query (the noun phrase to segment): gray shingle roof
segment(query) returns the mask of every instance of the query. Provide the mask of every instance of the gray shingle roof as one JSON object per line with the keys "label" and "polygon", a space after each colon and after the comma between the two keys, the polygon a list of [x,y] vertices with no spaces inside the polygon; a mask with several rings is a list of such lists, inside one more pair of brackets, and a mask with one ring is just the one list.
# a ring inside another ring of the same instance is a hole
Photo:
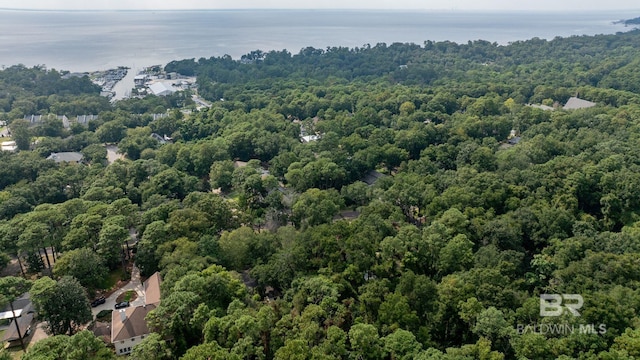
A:
{"label": "gray shingle roof", "polygon": [[114,342],[128,339],[150,333],[145,318],[149,312],[157,307],[154,305],[132,307],[116,311],[112,311],[111,342],[114,343]]}
{"label": "gray shingle roof", "polygon": [[597,105],[596,104],[596,103],[574,97],[571,97],[564,106],[563,109],[566,110],[571,110],[589,108]]}
{"label": "gray shingle roof", "polygon": [[51,153],[47,158],[47,160],[52,160],[57,163],[64,162],[78,162],[82,160],[84,156],[80,153],[76,152],[61,152],[59,153]]}

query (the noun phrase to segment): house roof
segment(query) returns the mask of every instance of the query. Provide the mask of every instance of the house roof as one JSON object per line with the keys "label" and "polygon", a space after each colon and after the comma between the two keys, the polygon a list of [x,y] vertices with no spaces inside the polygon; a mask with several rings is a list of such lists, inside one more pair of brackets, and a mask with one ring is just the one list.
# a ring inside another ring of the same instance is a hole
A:
{"label": "house roof", "polygon": [[166,113],[161,113],[157,114],[151,114],[153,120],[157,120],[163,118],[168,117],[168,114]]}
{"label": "house roof", "polygon": [[521,141],[521,137],[519,135],[508,140],[508,144],[512,145],[516,145],[517,144]]}
{"label": "house roof", "polygon": [[96,120],[98,119],[98,115],[78,115],[77,118],[77,123],[83,124],[87,124],[90,121]]}
{"label": "house roof", "polygon": [[42,115],[25,115],[24,118],[24,120],[26,120],[30,122],[32,124],[34,124],[42,121]]}
{"label": "house roof", "polygon": [[[17,318],[16,319],[18,326],[20,330],[20,334],[24,339],[25,333],[27,329],[33,320],[35,314],[31,313],[27,313]],[[15,324],[12,322],[7,329],[2,340],[4,342],[8,342],[15,341],[20,339]]]}
{"label": "house roof", "polygon": [[[7,304],[4,308],[0,308],[0,319],[10,319],[14,317],[14,313],[16,317],[20,317],[23,312],[26,313],[31,311],[33,307],[31,302],[29,293],[25,293],[20,297],[15,300],[12,304]],[[13,305],[14,312],[11,312],[11,305]]]}
{"label": "house roof", "polygon": [[80,153],[76,152],[61,152],[59,153],[51,153],[47,158],[47,160],[52,160],[56,162],[56,163],[65,162],[78,162],[82,160],[84,156]]}
{"label": "house roof", "polygon": [[364,182],[368,185],[373,185],[378,179],[387,176],[383,174],[374,170],[371,170],[360,180]]}
{"label": "house roof", "polygon": [[248,162],[240,161],[241,160],[238,160],[234,161],[234,167],[237,168],[242,168],[247,166],[248,164]]}
{"label": "house roof", "polygon": [[106,337],[106,340],[109,341],[111,335],[110,326],[108,323],[97,321],[93,326],[93,331],[92,329],[93,334],[97,337]]}
{"label": "house roof", "polygon": [[149,84],[149,89],[151,90],[154,95],[161,96],[169,95],[175,92],[175,91],[170,84],[162,82],[157,82],[150,85]]}
{"label": "house roof", "polygon": [[156,133],[153,133],[149,136],[152,138],[157,141],[161,144],[166,144],[167,141],[166,141],[164,137]]}
{"label": "house roof", "polygon": [[360,212],[358,211],[344,210],[337,214],[333,217],[333,220],[352,220],[356,219],[360,216]]}
{"label": "house roof", "polygon": [[161,279],[160,274],[157,272],[152,275],[144,282],[145,298],[145,303],[150,306],[151,304],[156,305],[160,302],[161,296],[160,289]]}
{"label": "house roof", "polygon": [[12,319],[15,317],[20,317],[22,314],[23,310],[21,309],[15,309],[14,311],[8,310],[10,311],[4,311],[0,313],[0,320],[3,320]]}
{"label": "house roof", "polygon": [[536,108],[547,111],[551,111],[556,110],[553,107],[541,104],[531,104],[530,107]]}
{"label": "house roof", "polygon": [[16,141],[6,141],[1,143],[0,144],[0,149],[3,151],[11,151],[9,152],[15,151],[17,150],[17,146],[15,142]]}
{"label": "house roof", "polygon": [[316,135],[307,135],[301,137],[302,142],[308,143],[314,141],[316,141],[320,139],[320,136]]}
{"label": "house roof", "polygon": [[48,115],[26,115],[24,116],[24,120],[26,120],[32,124],[36,124],[41,122],[47,119],[57,119],[62,121],[63,122],[63,126],[68,127],[69,124],[67,116],[63,115],[60,116],[56,115],[50,114]]}
{"label": "house roof", "polygon": [[574,97],[571,97],[564,106],[563,109],[566,110],[571,110],[589,108],[597,105],[596,104],[596,103]]}
{"label": "house roof", "polygon": [[112,343],[151,333],[145,320],[146,315],[157,307],[154,305],[146,305],[144,306],[132,307],[112,312],[111,331],[111,341]]}

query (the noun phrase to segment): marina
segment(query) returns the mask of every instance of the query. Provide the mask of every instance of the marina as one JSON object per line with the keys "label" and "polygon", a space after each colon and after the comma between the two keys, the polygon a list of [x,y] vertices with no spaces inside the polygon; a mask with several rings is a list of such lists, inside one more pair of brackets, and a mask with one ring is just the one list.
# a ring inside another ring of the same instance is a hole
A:
{"label": "marina", "polygon": [[106,97],[113,98],[116,96],[114,89],[118,83],[127,76],[129,68],[124,66],[120,66],[116,68],[103,71],[96,71],[89,74],[89,76],[93,83],[97,84],[102,88],[101,95]]}

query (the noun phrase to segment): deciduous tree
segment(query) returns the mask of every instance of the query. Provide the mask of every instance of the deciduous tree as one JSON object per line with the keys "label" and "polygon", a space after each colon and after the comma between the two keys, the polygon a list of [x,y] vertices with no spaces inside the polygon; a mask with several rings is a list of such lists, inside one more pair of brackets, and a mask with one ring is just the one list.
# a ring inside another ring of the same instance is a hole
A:
{"label": "deciduous tree", "polygon": [[99,339],[94,336],[89,330],[83,330],[72,336],[62,335],[58,335],[43,339],[32,345],[22,358],[24,360],[43,360],[47,359],[60,360],[81,360],[86,359],[111,360],[116,358],[115,354]]}
{"label": "deciduous tree", "polygon": [[48,277],[44,277],[35,281],[31,289],[32,300],[40,317],[47,322],[47,331],[54,335],[72,335],[81,327],[90,321],[92,317],[88,299],[84,289],[77,280],[68,276],[64,276],[58,282]]}
{"label": "deciduous tree", "polygon": [[94,290],[100,287],[105,279],[107,274],[106,268],[103,259],[93,251],[87,248],[81,248],[66,252],[55,262],[53,274],[60,277],[65,276],[71,276],[78,280],[80,284],[90,290]]}

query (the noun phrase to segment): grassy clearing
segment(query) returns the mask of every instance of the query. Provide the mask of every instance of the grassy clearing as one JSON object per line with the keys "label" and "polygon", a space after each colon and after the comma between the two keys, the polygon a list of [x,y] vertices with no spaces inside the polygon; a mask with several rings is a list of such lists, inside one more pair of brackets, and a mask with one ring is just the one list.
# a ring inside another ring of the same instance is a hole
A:
{"label": "grassy clearing", "polygon": [[116,297],[116,303],[119,303],[125,301],[131,302],[137,299],[138,296],[135,290],[129,290],[125,292]]}
{"label": "grassy clearing", "polygon": [[19,345],[18,347],[14,347],[7,349],[3,350],[6,352],[10,355],[12,359],[18,360],[21,359],[24,352]]}
{"label": "grassy clearing", "polygon": [[236,202],[239,201],[240,193],[237,191],[233,191],[229,193],[224,196],[228,199],[236,201]]}

